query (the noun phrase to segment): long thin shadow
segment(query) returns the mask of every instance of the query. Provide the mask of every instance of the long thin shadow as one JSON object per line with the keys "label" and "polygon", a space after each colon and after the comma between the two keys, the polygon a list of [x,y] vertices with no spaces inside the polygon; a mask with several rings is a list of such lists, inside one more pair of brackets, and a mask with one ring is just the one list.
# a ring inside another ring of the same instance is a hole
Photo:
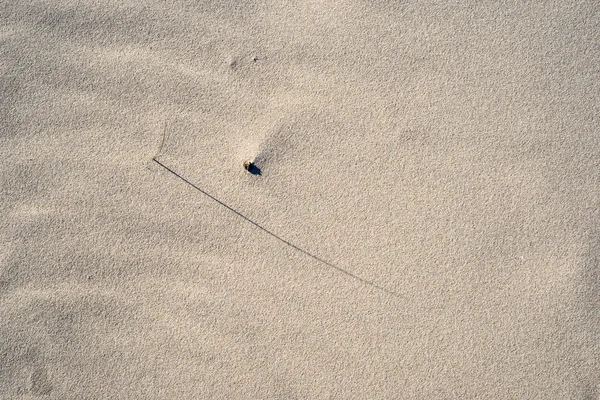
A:
{"label": "long thin shadow", "polygon": [[277,235],[241,213],[197,186],[193,183],[158,160],[154,156],[153,161],[184,182],[208,197],[237,215],[269,235],[298,251],[323,264],[351,278],[359,281],[365,284],[395,297],[402,298],[399,294],[377,284],[373,282],[360,277],[321,258],[299,247]]}

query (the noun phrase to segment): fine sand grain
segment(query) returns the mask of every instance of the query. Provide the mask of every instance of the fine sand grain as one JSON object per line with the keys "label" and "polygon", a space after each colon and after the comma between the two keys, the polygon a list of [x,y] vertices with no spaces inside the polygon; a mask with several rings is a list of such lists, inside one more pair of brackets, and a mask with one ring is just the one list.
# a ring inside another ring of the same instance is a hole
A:
{"label": "fine sand grain", "polygon": [[262,1],[0,1],[0,399],[599,399],[600,387],[600,6],[590,1],[534,2]]}

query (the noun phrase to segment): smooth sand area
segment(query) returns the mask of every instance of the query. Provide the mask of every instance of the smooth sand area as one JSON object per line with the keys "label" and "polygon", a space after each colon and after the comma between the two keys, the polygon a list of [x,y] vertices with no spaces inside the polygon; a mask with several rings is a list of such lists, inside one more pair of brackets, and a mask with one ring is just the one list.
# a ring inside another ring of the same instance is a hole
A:
{"label": "smooth sand area", "polygon": [[[600,2],[340,1],[12,1],[0,2],[0,399],[599,399],[600,387]],[[254,161],[254,174],[243,169],[243,161]]]}

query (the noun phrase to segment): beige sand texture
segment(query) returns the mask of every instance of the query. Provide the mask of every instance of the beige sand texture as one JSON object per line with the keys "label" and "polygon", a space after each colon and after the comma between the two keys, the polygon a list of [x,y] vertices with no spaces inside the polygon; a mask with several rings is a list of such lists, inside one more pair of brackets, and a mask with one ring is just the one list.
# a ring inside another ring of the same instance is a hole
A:
{"label": "beige sand texture", "polygon": [[[399,1],[94,0],[0,1],[0,241],[0,399],[599,399],[600,387],[600,3],[592,1],[531,2]],[[244,161],[253,160],[261,174],[250,174],[241,167]]]}

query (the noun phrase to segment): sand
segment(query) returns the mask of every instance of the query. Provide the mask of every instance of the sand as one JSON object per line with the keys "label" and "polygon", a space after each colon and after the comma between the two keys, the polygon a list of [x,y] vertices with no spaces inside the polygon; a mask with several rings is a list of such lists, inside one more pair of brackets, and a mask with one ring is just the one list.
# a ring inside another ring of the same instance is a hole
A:
{"label": "sand", "polygon": [[[472,2],[302,1],[0,1],[0,208],[0,399],[598,399],[600,395],[600,46],[600,5],[590,2]],[[255,162],[254,175],[243,169],[244,160]]]}

